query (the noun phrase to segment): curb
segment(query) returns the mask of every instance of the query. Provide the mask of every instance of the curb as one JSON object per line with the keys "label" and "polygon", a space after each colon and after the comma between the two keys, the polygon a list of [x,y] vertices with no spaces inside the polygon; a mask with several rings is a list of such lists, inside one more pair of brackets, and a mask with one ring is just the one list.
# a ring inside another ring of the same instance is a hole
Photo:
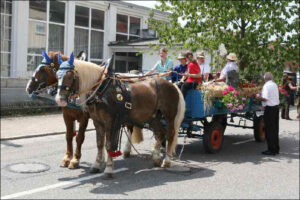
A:
{"label": "curb", "polygon": [[[56,135],[64,134],[67,132],[65,131],[61,132],[57,132],[47,133],[40,134],[30,135],[19,136],[6,138],[0,138],[0,142],[10,140],[25,139],[38,137],[42,137]],[[85,133],[86,132],[96,130],[94,129],[86,129]]]}

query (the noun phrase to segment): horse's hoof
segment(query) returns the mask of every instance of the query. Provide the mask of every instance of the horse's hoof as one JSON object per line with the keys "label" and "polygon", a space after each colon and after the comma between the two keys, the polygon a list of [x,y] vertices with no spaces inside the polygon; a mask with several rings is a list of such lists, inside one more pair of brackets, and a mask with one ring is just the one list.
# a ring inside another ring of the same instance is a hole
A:
{"label": "horse's hoof", "polygon": [[166,162],[164,161],[161,167],[166,168],[172,167],[171,166],[171,162]]}
{"label": "horse's hoof", "polygon": [[113,179],[113,174],[111,173],[105,173],[103,177],[101,178],[105,180],[109,180]]}
{"label": "horse's hoof", "polygon": [[79,168],[79,161],[76,159],[72,159],[70,162],[70,164],[68,166],[69,169],[74,169]]}
{"label": "horse's hoof", "polygon": [[130,156],[130,152],[123,152],[123,158],[129,158]]}
{"label": "horse's hoof", "polygon": [[60,167],[68,167],[70,163],[70,160],[63,160],[61,163]]}
{"label": "horse's hoof", "polygon": [[156,167],[160,167],[160,162],[162,162],[158,159],[153,160],[154,162],[154,166]]}
{"label": "horse's hoof", "polygon": [[92,173],[99,173],[101,170],[97,168],[91,167],[89,172]]}

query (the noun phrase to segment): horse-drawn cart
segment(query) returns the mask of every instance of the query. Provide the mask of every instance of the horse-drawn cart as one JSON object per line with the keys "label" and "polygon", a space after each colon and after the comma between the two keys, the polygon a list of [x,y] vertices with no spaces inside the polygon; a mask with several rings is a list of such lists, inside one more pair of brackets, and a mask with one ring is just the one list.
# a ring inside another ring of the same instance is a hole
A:
{"label": "horse-drawn cart", "polygon": [[[197,135],[203,139],[203,145],[206,152],[212,153],[216,153],[221,150],[224,138],[224,133],[227,126],[246,128],[253,129],[254,131],[254,137],[257,142],[261,142],[265,140],[264,124],[263,120],[263,116],[261,114],[260,103],[251,98],[248,104],[241,110],[232,112],[229,110],[223,107],[221,102],[216,100],[212,104],[209,108],[205,108],[204,104],[203,95],[201,90],[189,90],[185,99],[186,103],[186,109],[184,121],[182,122],[180,134],[187,134],[187,137],[192,137]],[[239,120],[238,124],[233,123],[233,119],[239,116]],[[247,119],[253,122],[253,126],[245,124]],[[210,121],[207,119],[211,117]]]}

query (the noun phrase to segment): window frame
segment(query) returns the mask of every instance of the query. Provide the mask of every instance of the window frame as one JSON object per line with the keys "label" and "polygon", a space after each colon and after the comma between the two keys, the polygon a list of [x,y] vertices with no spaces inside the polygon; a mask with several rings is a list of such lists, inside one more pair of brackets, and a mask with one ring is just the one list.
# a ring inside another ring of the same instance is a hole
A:
{"label": "window frame", "polygon": [[[138,56],[135,57],[129,56],[129,53],[139,53],[137,52],[133,52],[127,51],[125,52],[121,51],[117,51],[113,53],[115,54],[114,64],[114,70],[116,70],[116,67],[115,62],[118,61],[124,61],[126,62],[125,73],[129,73],[129,62],[138,62],[138,58],[137,58]],[[118,53],[126,53],[126,55],[115,55]],[[142,65],[138,67],[138,70],[142,70]],[[143,59],[141,55],[139,55],[141,59]],[[118,73],[122,73],[120,72],[115,72]]]}
{"label": "window frame", "polygon": [[[131,34],[130,33],[130,17],[137,18],[140,20],[140,23],[139,26],[141,31],[142,24],[142,17],[135,16],[126,14],[118,13],[116,14],[119,15],[127,16],[127,23],[128,21],[127,28],[127,33],[118,32],[117,30],[117,26],[116,29],[116,35],[122,35],[127,36],[127,40],[129,40],[130,36],[132,36],[136,37],[141,38],[141,32],[140,30],[140,34],[139,35]],[[117,25],[117,15],[116,17],[116,27]]]}
{"label": "window frame", "polygon": [[[10,51],[5,51],[1,46],[0,51],[0,58],[2,55],[3,54],[9,54],[8,72],[8,75],[3,77],[1,72],[1,78],[10,77],[11,75],[11,61],[12,53],[11,55],[12,49],[12,1],[10,1],[11,7],[11,13],[7,13],[6,11],[6,7],[7,1],[4,0],[4,9],[3,14],[0,10],[0,15],[3,16],[4,28],[5,29],[0,31],[3,31],[3,38],[0,39],[6,40],[6,28],[9,28],[10,30],[10,39],[6,41],[10,41]],[[6,26],[6,16],[8,16],[9,17],[11,21],[11,25],[10,26]],[[2,58],[1,57],[1,62],[2,62]],[[2,46],[2,41],[1,44]],[[2,68],[2,65],[1,66]],[[6,68],[6,65],[5,66]]]}
{"label": "window frame", "polygon": [[[101,59],[95,58],[91,58],[91,32],[93,31],[102,32],[103,34],[103,41],[104,43],[105,25],[105,10],[104,10],[97,8],[93,8],[89,6],[75,5],[75,13],[74,17],[76,18],[76,6],[85,7],[89,9],[89,26],[87,27],[79,26],[74,24],[74,33],[75,35],[75,30],[76,28],[88,30],[88,49],[87,60],[91,62],[95,61],[98,62],[102,62],[103,60],[103,58]],[[99,29],[95,28],[92,27],[92,9],[97,10],[104,12],[103,27],[103,29]],[[104,44],[103,42],[103,47],[102,52],[104,52]],[[75,41],[74,42],[74,47],[75,45]],[[75,40],[75,36],[74,39]],[[103,57],[103,55],[101,56]]]}
{"label": "window frame", "polygon": [[[59,1],[65,4],[65,11],[64,15],[65,19],[64,18],[64,23],[52,22],[50,20],[50,1],[47,1],[46,8],[46,21],[42,20],[34,19],[29,17],[29,14],[28,17],[28,26],[30,22],[37,22],[46,24],[46,29],[45,33],[46,40],[45,51],[48,52],[49,46],[49,24],[64,26],[64,52],[62,52],[63,54],[66,50],[66,39],[67,17],[67,5],[65,2]],[[42,57],[41,54],[31,53],[28,52],[28,46],[27,48],[27,58],[28,60],[28,56],[37,56]],[[27,72],[32,72],[28,70],[28,63],[26,64],[27,68]],[[30,4],[28,8],[29,10],[30,13]],[[28,32],[29,34],[29,29]]]}

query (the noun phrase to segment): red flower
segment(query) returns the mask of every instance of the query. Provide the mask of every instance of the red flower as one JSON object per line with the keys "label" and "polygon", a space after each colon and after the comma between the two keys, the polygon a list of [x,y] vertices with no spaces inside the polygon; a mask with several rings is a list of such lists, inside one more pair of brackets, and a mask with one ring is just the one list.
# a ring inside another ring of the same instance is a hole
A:
{"label": "red flower", "polygon": [[232,86],[228,86],[227,90],[230,91],[234,91],[234,88]]}
{"label": "red flower", "polygon": [[224,90],[223,92],[223,96],[224,95],[228,94],[227,90]]}

